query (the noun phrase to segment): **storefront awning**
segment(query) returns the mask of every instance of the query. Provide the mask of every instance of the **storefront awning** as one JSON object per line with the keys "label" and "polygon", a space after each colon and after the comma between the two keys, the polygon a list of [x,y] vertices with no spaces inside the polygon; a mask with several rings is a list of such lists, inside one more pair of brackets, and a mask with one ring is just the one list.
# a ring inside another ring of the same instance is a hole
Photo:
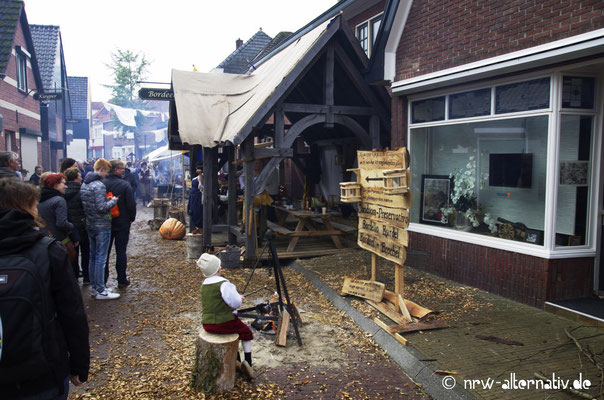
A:
{"label": "storefront awning", "polygon": [[276,54],[247,75],[191,72],[172,70],[172,81],[178,118],[178,131],[182,142],[207,147],[214,147],[228,142],[238,144],[246,137],[249,132],[242,132],[252,128],[247,125],[261,107],[268,100],[278,87],[328,29],[331,21],[325,21]]}

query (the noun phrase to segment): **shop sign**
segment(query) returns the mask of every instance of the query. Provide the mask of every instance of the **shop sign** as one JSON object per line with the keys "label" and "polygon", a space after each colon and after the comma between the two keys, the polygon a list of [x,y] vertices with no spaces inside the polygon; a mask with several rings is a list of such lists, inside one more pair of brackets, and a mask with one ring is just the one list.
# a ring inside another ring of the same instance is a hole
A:
{"label": "shop sign", "polygon": [[369,203],[361,203],[359,206],[358,213],[359,217],[366,218],[376,221],[380,221],[401,228],[408,228],[409,224],[409,211],[405,209],[392,208],[385,206],[374,205]]}
{"label": "shop sign", "polygon": [[382,238],[381,236],[363,231],[359,231],[358,236],[358,240],[357,242],[360,247],[376,254],[381,257],[393,262],[399,265],[403,265],[406,259],[406,254],[405,247],[400,242]]}
{"label": "shop sign", "polygon": [[35,100],[46,101],[54,100],[58,100],[62,99],[62,93],[58,92],[60,93],[35,93],[33,97],[34,97]]}
{"label": "shop sign", "polygon": [[139,97],[144,100],[163,100],[165,101],[174,100],[174,93],[172,89],[158,88],[141,88],[139,91]]}
{"label": "shop sign", "polygon": [[357,279],[345,277],[344,283],[342,291],[344,294],[348,294],[378,302],[382,300],[385,289],[385,285],[383,283]]}
{"label": "shop sign", "polygon": [[386,223],[365,218],[359,217],[358,230],[365,233],[375,235],[381,240],[385,240],[397,242],[403,246],[408,246],[408,241],[409,237],[408,233],[405,229]]}
{"label": "shop sign", "polygon": [[395,195],[386,194],[384,188],[362,188],[361,193],[361,202],[384,206],[392,208],[410,209],[412,205],[412,197],[411,192]]}
{"label": "shop sign", "polygon": [[362,170],[379,170],[402,169],[408,169],[407,153],[406,148],[403,147],[397,150],[375,151],[357,151],[358,168]]}

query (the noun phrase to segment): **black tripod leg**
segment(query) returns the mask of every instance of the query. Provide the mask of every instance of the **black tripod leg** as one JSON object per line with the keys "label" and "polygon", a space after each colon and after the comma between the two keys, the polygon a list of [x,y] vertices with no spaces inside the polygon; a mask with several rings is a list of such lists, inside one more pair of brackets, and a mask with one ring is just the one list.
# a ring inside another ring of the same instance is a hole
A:
{"label": "black tripod leg", "polygon": [[275,274],[279,296],[280,305],[282,308],[283,304],[281,294],[279,286],[279,280],[281,282],[286,300],[286,306],[288,310],[294,329],[297,340],[299,346],[303,346],[303,345],[299,331],[296,317],[295,312],[291,303],[287,289],[286,284],[272,239],[269,239],[269,246],[272,257]]}

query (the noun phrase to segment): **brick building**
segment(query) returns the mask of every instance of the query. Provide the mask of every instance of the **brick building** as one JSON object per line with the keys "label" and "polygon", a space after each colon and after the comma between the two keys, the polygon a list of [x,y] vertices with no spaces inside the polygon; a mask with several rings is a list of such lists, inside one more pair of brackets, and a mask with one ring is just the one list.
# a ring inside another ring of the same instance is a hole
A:
{"label": "brick building", "polygon": [[66,157],[67,135],[67,120],[72,118],[70,94],[68,86],[66,67],[60,30],[60,26],[46,25],[30,25],[33,42],[35,48],[42,81],[42,91],[46,94],[57,94],[56,98],[41,101],[40,107],[42,139],[42,161],[45,170],[58,170],[60,161]]}
{"label": "brick building", "polygon": [[602,211],[603,207],[602,142],[604,47],[604,1],[546,1],[522,0],[505,2],[492,0],[390,0],[386,6],[384,31],[376,46],[382,51],[369,73],[375,81],[389,82],[392,95],[392,147],[406,145],[410,149],[413,190],[416,196],[411,214],[408,264],[540,308],[548,301],[588,296],[595,290],[604,290]]}
{"label": "brick building", "polygon": [[40,104],[33,96],[41,89],[41,79],[30,31],[23,3],[21,1],[1,0],[0,6],[0,151],[13,151],[20,155],[22,161],[23,175],[24,179],[34,171],[34,167],[40,163],[41,158],[41,149]]}

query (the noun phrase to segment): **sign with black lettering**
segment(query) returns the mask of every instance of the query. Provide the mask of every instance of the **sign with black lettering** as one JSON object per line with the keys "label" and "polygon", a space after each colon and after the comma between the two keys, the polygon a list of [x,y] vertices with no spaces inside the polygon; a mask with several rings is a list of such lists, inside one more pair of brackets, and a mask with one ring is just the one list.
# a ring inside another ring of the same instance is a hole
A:
{"label": "sign with black lettering", "polygon": [[356,279],[348,277],[345,278],[342,291],[343,293],[371,300],[376,302],[380,302],[382,300],[385,289],[385,285],[383,283],[371,281]]}
{"label": "sign with black lettering", "polygon": [[386,240],[396,241],[404,246],[408,246],[409,233],[404,229],[391,224],[365,218],[359,217],[358,231],[376,235],[381,239]]}
{"label": "sign with black lettering", "polygon": [[141,88],[139,91],[139,97],[144,100],[161,100],[165,101],[174,100],[174,93],[172,89],[158,88]]}
{"label": "sign with black lettering", "polygon": [[393,240],[385,239],[375,234],[369,233],[366,231],[359,231],[357,244],[362,248],[372,252],[383,258],[387,259],[399,265],[403,265],[406,259],[406,250],[402,243]]}
{"label": "sign with black lettering", "polygon": [[368,203],[360,203],[358,211],[359,218],[368,218],[372,220],[381,221],[400,228],[408,228],[409,224],[409,211],[405,209],[392,208],[385,206],[375,205]]}
{"label": "sign with black lettering", "polygon": [[35,93],[33,97],[34,97],[35,100],[45,101],[54,100],[58,100],[62,99],[62,93],[58,92],[59,93]]}

